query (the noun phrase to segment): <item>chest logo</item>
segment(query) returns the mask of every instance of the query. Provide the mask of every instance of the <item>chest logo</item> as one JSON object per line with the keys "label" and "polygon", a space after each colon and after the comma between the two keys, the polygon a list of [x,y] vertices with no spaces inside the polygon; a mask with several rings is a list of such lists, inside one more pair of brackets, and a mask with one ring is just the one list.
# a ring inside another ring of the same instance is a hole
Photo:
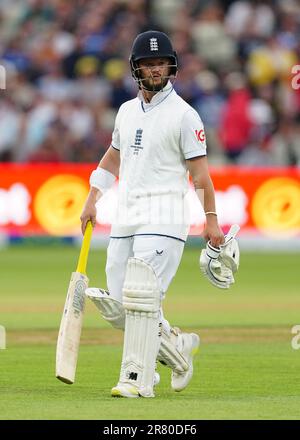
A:
{"label": "chest logo", "polygon": [[134,155],[138,155],[140,149],[141,151],[143,148],[141,144],[142,142],[142,136],[143,130],[139,128],[139,129],[136,130],[135,139],[134,145],[129,146],[132,148],[133,148],[133,153]]}

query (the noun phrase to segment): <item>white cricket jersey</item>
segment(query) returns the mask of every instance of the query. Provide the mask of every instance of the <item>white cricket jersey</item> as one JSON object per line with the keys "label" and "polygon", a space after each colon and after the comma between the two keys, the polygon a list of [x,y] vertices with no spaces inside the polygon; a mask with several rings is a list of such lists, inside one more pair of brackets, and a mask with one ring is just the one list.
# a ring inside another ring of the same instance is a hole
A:
{"label": "white cricket jersey", "polygon": [[111,230],[111,237],[125,237],[143,234],[155,234],[169,236],[185,241],[189,230],[189,218],[185,199],[188,189],[188,174],[185,160],[206,155],[206,145],[203,124],[197,112],[178,95],[169,82],[164,89],[153,97],[150,103],[145,103],[141,91],[136,98],[123,103],[118,112],[112,137],[112,147],[120,151],[119,189],[117,214]]}

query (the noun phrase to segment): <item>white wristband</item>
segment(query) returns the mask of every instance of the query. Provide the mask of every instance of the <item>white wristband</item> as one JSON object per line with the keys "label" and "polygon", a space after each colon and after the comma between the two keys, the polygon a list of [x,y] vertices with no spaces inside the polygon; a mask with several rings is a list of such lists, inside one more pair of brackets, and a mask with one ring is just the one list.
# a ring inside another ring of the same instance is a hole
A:
{"label": "white wristband", "polygon": [[94,187],[101,191],[102,195],[103,194],[108,190],[111,188],[114,183],[116,178],[113,174],[106,170],[102,168],[98,168],[91,173],[89,182],[91,187]]}
{"label": "white wristband", "polygon": [[204,213],[206,214],[204,215],[213,215],[217,216],[217,213],[213,211],[208,211]]}

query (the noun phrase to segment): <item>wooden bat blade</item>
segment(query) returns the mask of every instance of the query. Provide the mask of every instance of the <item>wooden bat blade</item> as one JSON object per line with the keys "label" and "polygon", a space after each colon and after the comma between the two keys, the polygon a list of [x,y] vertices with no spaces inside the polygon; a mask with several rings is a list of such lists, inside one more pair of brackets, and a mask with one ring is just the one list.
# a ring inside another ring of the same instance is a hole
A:
{"label": "wooden bat blade", "polygon": [[85,290],[88,286],[89,281],[86,275],[78,272],[73,272],[69,284],[67,296],[59,330],[56,352],[56,377],[60,380],[68,384],[74,384],[80,339],[85,303]]}

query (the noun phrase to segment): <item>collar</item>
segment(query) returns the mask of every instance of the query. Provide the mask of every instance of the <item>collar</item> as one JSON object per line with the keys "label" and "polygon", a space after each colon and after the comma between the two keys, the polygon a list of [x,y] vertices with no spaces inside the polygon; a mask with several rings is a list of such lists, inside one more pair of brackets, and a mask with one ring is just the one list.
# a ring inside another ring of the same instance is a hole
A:
{"label": "collar", "polygon": [[145,102],[141,89],[138,94],[139,95],[137,95],[141,102],[141,105],[144,112],[148,112],[149,111],[153,108],[155,107],[167,98],[172,91],[174,90],[173,85],[170,80],[168,82],[164,88],[155,94],[152,98],[150,103]]}

